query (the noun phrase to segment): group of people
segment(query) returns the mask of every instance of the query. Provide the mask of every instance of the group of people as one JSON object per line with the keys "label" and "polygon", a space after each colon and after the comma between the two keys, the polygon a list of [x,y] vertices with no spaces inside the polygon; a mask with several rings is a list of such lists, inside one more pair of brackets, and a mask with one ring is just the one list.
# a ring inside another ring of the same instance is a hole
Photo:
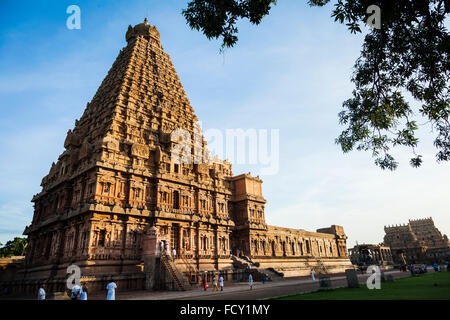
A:
{"label": "group of people", "polygon": [[[251,290],[253,289],[254,283],[253,277],[251,273],[250,272],[248,282],[250,289]],[[271,280],[270,277],[269,277],[264,273],[262,273],[261,276],[261,281],[264,286],[265,283],[268,279]]]}
{"label": "group of people", "polygon": [[[81,286],[76,284],[72,287],[70,296],[71,300],[87,300],[88,288],[87,284],[83,283]],[[107,292],[107,300],[115,300],[115,290],[117,289],[117,285],[113,282],[110,282],[107,286],[106,288]],[[45,284],[41,285],[38,291],[38,300],[46,300],[46,297]]]}
{"label": "group of people", "polygon": [[77,284],[72,287],[71,294],[71,299],[74,300],[87,300],[87,298],[88,288],[86,283],[83,283],[82,286],[78,285]]}
{"label": "group of people", "polygon": [[[220,287],[220,291],[223,291],[224,285],[224,279],[222,275],[221,274],[217,282],[217,280],[215,275],[213,275],[212,281],[213,291],[219,291],[219,287]],[[207,276],[205,271],[205,275],[203,277],[203,285],[204,291],[207,291],[208,285],[207,280]]]}
{"label": "group of people", "polygon": [[[161,240],[160,243],[160,251],[161,255],[169,255],[169,247],[168,243]],[[171,252],[171,256],[173,261],[175,261],[177,254],[177,252],[175,248],[173,248]]]}
{"label": "group of people", "polygon": [[[409,266],[405,264],[400,264],[398,267],[400,271],[407,272],[407,269],[411,274],[413,276],[417,274],[423,274],[428,272],[428,266],[426,263],[418,267],[414,264],[411,263]],[[434,271],[437,272],[441,271],[440,265],[436,262],[432,265]],[[446,265],[447,272],[448,271],[450,271],[450,264],[447,260]]]}
{"label": "group of people", "polygon": [[[212,283],[213,291],[219,291],[219,287],[220,287],[220,291],[223,291],[224,287],[224,279],[222,275],[219,276],[218,281],[217,280],[215,275],[213,275],[212,279]],[[250,272],[249,274],[248,280],[249,290],[253,290],[254,285],[254,281],[253,276]],[[203,285],[204,291],[208,291],[207,273],[205,270],[205,274],[203,277]],[[267,279],[267,276],[263,273],[261,278],[262,282],[264,285]]]}

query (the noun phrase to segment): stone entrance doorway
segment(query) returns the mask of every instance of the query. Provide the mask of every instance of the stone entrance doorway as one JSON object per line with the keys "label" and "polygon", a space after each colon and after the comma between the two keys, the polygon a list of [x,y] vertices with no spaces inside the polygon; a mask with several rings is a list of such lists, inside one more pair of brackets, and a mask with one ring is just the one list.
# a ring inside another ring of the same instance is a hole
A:
{"label": "stone entrance doorway", "polygon": [[171,233],[171,237],[170,241],[172,250],[174,247],[177,251],[177,253],[180,252],[180,242],[179,231],[180,229],[179,224],[173,224],[172,226]]}

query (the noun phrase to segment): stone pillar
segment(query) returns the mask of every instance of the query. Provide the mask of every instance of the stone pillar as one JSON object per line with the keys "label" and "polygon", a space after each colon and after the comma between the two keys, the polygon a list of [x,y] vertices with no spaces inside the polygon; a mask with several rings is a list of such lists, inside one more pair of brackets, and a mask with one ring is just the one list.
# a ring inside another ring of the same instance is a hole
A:
{"label": "stone pillar", "polygon": [[219,231],[217,227],[214,230],[213,228],[214,239],[214,243],[215,247],[214,252],[214,258],[213,258],[215,263],[217,271],[219,268],[219,244],[218,240],[219,236]]}
{"label": "stone pillar", "polygon": [[[79,234],[80,224],[76,224],[75,229],[73,244],[72,253],[71,253],[73,257],[77,257],[78,256],[79,240]],[[46,240],[49,241],[51,241],[51,239]]]}
{"label": "stone pillar", "polygon": [[158,230],[153,225],[145,234],[143,240],[143,248],[142,252],[144,263],[144,271],[146,279],[145,282],[145,290],[152,290],[155,286],[155,277],[158,270],[156,270],[156,260],[159,255],[158,240]]}
{"label": "stone pillar", "polygon": [[196,229],[197,242],[196,245],[197,246],[196,251],[196,257],[195,257],[197,264],[197,269],[199,269],[200,265],[200,255],[201,251],[200,248],[201,236],[200,229],[200,225],[198,225]]}
{"label": "stone pillar", "polygon": [[194,244],[193,237],[193,229],[191,225],[190,224],[187,228],[187,247],[185,253],[192,253],[192,249]]}
{"label": "stone pillar", "polygon": [[178,236],[178,248],[176,248],[177,252],[177,255],[181,255],[183,253],[182,251],[184,238],[183,240],[183,229],[182,225],[179,225]]}
{"label": "stone pillar", "polygon": [[172,241],[174,237],[173,236],[172,231],[173,233],[173,229],[171,224],[167,224],[167,232],[166,243],[168,243],[168,250],[167,254],[171,255],[171,253],[173,245]]}

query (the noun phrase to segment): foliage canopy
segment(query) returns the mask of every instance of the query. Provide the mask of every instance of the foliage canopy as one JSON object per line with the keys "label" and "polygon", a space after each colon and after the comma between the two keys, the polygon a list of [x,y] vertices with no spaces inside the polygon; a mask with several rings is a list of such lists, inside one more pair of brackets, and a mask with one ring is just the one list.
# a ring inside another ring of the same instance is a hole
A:
{"label": "foliage canopy", "polygon": [[27,238],[21,238],[17,237],[12,240],[8,241],[4,246],[0,248],[0,257],[22,256],[24,256],[28,245],[28,241]]}

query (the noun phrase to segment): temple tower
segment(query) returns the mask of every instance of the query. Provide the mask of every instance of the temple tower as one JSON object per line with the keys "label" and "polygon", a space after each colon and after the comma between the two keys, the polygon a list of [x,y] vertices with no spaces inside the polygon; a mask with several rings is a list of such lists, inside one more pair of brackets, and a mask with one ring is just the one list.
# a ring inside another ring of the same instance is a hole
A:
{"label": "temple tower", "polygon": [[[42,181],[42,191],[33,197],[34,213],[32,224],[24,230],[29,240],[22,280],[28,285],[19,284],[20,289],[43,280],[47,283],[49,291],[64,291],[67,266],[75,264],[81,268],[83,281],[89,282],[90,290],[103,290],[107,282],[113,279],[121,289],[152,288],[175,274],[180,287],[187,278],[197,282],[206,270],[210,274],[219,272],[228,280],[239,275],[240,261],[234,256],[238,251],[269,269],[280,268],[285,274],[298,275],[309,274],[311,268],[327,266],[332,272],[343,272],[350,264],[345,245],[347,239],[342,227],[334,226],[313,232],[268,226],[265,219],[265,200],[262,193],[262,179],[246,174],[233,177],[232,168],[229,162],[209,157],[207,146],[196,117],[169,56],[162,48],[159,31],[145,19],[144,23],[129,27],[126,36],[127,45],[120,51],[114,63],[81,117],[67,134],[64,144],[65,149]],[[158,249],[161,243],[170,255],[175,248],[177,260],[167,260]],[[153,273],[163,264],[168,268],[159,278]]]}
{"label": "temple tower", "polygon": [[[129,27],[126,36],[127,46],[122,49],[91,102],[87,106],[80,120],[75,121],[75,127],[68,132],[64,145],[65,149],[42,182],[42,191],[33,197],[35,211],[32,223],[24,232],[31,239],[26,261],[28,275],[64,277],[66,265],[74,263],[81,266],[85,276],[97,277],[106,275],[127,274],[132,278],[141,270],[142,256],[142,237],[151,225],[158,229],[159,240],[165,241],[185,259],[186,265],[193,265],[197,270],[231,266],[230,253],[230,235],[234,224],[230,217],[231,207],[231,165],[225,161],[202,162],[195,159],[206,154],[206,143],[198,126],[196,117],[169,56],[163,49],[157,28],[148,24],[147,18],[143,23]],[[180,129],[189,149],[183,162],[174,161],[171,153],[181,141],[179,136],[174,137],[173,133]]]}

